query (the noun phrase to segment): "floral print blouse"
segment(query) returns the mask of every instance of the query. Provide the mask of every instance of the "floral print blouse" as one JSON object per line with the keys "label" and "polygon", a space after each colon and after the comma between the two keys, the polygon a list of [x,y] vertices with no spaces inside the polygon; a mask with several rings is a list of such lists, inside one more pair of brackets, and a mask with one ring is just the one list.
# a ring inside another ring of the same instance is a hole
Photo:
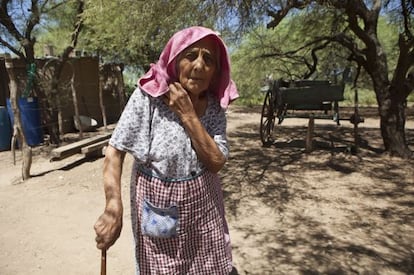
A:
{"label": "floral print blouse", "polygon": [[[165,180],[180,180],[194,177],[202,173],[205,168],[198,158],[195,151],[192,146],[190,137],[186,132],[179,118],[163,101],[161,97],[152,97],[144,92],[137,88],[131,96],[120,118],[109,142],[116,149],[130,153],[134,156],[136,163],[141,171],[145,172]],[[204,114],[200,119],[201,122],[209,134],[214,140],[221,151],[227,159],[229,151],[226,135],[226,117],[225,112],[221,107],[218,100],[209,94],[208,97],[208,106]]]}

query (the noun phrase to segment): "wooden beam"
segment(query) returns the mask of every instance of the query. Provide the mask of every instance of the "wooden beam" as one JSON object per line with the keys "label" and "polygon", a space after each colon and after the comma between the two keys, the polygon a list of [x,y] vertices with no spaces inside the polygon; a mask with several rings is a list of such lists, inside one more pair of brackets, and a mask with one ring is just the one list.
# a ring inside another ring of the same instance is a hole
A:
{"label": "wooden beam", "polygon": [[112,134],[113,133],[106,133],[104,134],[103,134],[88,138],[69,144],[59,147],[51,151],[51,159],[50,161],[60,160],[81,152],[83,147],[99,142],[109,139]]}
{"label": "wooden beam", "polygon": [[109,139],[105,139],[105,140],[95,143],[92,144],[85,147],[81,148],[81,153],[85,155],[87,157],[99,157],[103,155],[103,148],[107,146],[109,141]]}

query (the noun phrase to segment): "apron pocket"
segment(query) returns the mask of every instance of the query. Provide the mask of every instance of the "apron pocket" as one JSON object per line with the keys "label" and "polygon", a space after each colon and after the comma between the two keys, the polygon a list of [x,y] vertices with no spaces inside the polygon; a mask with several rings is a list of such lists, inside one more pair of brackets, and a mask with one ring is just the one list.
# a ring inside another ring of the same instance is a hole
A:
{"label": "apron pocket", "polygon": [[167,208],[163,208],[157,207],[150,203],[150,202],[144,198],[142,208],[141,231],[143,235],[159,238],[169,238],[173,237],[177,235],[178,219],[178,208],[175,204]]}

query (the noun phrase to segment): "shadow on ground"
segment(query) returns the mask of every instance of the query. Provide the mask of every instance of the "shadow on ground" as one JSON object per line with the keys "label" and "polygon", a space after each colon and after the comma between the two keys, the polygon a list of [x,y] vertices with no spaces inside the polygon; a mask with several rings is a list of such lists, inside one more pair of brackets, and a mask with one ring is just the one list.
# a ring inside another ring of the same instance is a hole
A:
{"label": "shadow on ground", "polygon": [[[304,139],[307,127],[277,126],[275,144],[264,148],[260,141],[258,124],[245,124],[229,134],[229,140],[231,147],[231,155],[222,173],[227,215],[233,227],[246,241],[253,240],[252,248],[260,253],[252,256],[242,243],[234,243],[235,254],[243,264],[238,267],[240,274],[354,274],[414,274],[414,191],[413,187],[414,169],[414,161],[391,158],[383,155],[382,142],[379,129],[361,127],[359,131],[361,142],[356,154],[352,128],[332,126],[315,126],[314,149],[310,154],[304,151]],[[276,221],[274,228],[242,222],[247,211],[244,202],[248,200],[252,201],[274,210],[274,216],[267,217]],[[338,188],[346,190],[343,197],[332,198],[323,196],[306,176],[316,173],[323,175],[335,175],[339,181]],[[334,214],[328,219],[323,217],[319,218],[308,214],[305,206],[301,206],[302,201],[306,205],[316,204],[329,209],[322,209],[321,213],[337,212],[341,218],[336,219]],[[407,130],[407,137],[410,148],[414,149],[414,130]],[[368,179],[368,185],[364,182],[351,182],[358,178]],[[358,199],[347,197],[349,193],[357,194]]]}

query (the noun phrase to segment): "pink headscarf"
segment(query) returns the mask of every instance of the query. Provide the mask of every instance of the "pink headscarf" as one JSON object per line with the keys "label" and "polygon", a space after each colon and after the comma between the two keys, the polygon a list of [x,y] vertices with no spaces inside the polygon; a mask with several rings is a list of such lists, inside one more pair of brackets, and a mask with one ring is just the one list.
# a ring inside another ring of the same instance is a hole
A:
{"label": "pink headscarf", "polygon": [[151,64],[150,70],[138,80],[138,86],[145,92],[154,97],[160,96],[166,93],[169,89],[168,85],[178,78],[175,67],[175,59],[185,49],[196,42],[208,36],[213,38],[218,44],[220,51],[220,79],[215,92],[222,108],[227,108],[230,103],[235,99],[239,97],[235,83],[230,79],[230,61],[225,44],[224,43],[217,33],[210,29],[198,26],[194,26],[182,30],[174,34],[169,40],[161,54],[159,59],[156,64]]}

